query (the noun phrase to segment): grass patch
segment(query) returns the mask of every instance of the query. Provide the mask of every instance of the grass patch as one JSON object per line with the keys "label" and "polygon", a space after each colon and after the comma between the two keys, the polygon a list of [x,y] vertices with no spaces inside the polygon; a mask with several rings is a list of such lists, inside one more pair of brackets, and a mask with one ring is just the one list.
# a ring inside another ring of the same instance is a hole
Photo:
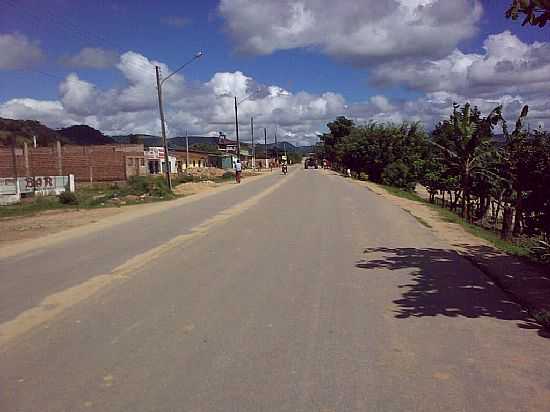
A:
{"label": "grass patch", "polygon": [[59,209],[70,209],[75,207],[72,205],[62,204],[56,196],[38,196],[31,200],[27,198],[20,203],[12,205],[0,206],[0,218],[5,218],[19,216],[30,216],[43,211]]}
{"label": "grass patch", "polygon": [[410,200],[417,201],[423,203],[429,203],[424,199],[414,192],[409,191],[399,188],[380,184],[376,184],[379,186],[383,188],[388,192],[396,196]]}
{"label": "grass patch", "polygon": [[0,206],[0,218],[5,218],[19,216],[30,216],[47,210],[66,209],[70,210],[112,207],[118,207],[125,205],[176,199],[175,195],[169,190],[163,176],[135,176],[130,178],[127,184],[98,184],[78,189],[74,194],[67,193],[59,196],[40,196],[24,198],[19,204]]}
{"label": "grass patch", "polygon": [[466,231],[493,244],[496,248],[509,254],[530,259],[531,252],[527,244],[510,241],[506,241],[501,239],[498,233],[477,225],[472,224],[466,221],[461,217],[450,210],[431,203],[414,192],[407,191],[399,188],[383,185],[379,185],[391,194],[403,198],[424,204],[438,212],[443,221],[461,225]]}
{"label": "grass patch", "polygon": [[422,218],[415,215],[409,210],[407,209],[402,209],[408,213],[419,222],[419,223],[428,228],[432,228],[432,226]]}
{"label": "grass patch", "polygon": [[216,183],[222,183],[235,178],[235,174],[229,171],[225,171],[223,175],[219,176],[214,176],[208,177],[210,176],[192,175],[184,174],[179,176],[172,179],[173,185],[174,186],[185,183],[189,183],[193,182],[194,183],[208,181],[212,181]]}
{"label": "grass patch", "polygon": [[[49,210],[65,209],[69,210],[103,208],[108,207],[120,207],[124,205],[139,204],[151,202],[171,200],[178,197],[168,189],[164,176],[134,176],[124,183],[97,183],[91,186],[80,187],[75,193],[68,193],[57,196],[40,196],[24,198],[19,204],[0,206],[0,218],[7,218],[19,216],[29,216]],[[183,183],[207,181],[213,181],[217,183],[222,183],[235,178],[234,173],[227,171],[223,175],[214,177],[187,175],[180,175],[172,179],[173,186]]]}

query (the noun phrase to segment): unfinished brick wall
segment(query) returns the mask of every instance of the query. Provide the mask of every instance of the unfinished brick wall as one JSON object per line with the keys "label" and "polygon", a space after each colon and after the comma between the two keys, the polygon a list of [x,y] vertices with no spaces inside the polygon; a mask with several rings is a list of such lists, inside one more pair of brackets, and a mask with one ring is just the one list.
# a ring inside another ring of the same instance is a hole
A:
{"label": "unfinished brick wall", "polygon": [[[88,146],[64,145],[59,154],[57,146],[49,147],[28,148],[26,157],[25,150],[20,148],[16,149],[17,176],[26,176],[61,175],[74,174],[76,181],[113,181],[126,180],[127,176],[126,163],[126,156],[143,158],[143,145],[94,145]],[[13,177],[14,173],[11,148],[3,146],[0,150],[0,177]]]}

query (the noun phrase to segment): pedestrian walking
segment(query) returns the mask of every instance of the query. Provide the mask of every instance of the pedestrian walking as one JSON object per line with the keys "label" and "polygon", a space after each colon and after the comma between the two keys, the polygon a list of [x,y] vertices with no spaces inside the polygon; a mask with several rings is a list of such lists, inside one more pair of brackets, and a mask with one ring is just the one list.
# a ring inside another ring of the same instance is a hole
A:
{"label": "pedestrian walking", "polygon": [[240,183],[241,182],[242,166],[239,158],[236,162],[235,165],[236,179],[236,183]]}

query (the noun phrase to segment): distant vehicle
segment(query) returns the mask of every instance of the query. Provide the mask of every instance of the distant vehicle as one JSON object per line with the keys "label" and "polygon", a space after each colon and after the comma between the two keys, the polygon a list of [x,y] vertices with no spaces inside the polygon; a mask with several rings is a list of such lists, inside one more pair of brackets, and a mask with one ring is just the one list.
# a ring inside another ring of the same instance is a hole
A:
{"label": "distant vehicle", "polygon": [[317,169],[318,169],[318,164],[316,160],[311,158],[309,158],[305,160],[304,165],[305,169],[307,169],[310,167]]}

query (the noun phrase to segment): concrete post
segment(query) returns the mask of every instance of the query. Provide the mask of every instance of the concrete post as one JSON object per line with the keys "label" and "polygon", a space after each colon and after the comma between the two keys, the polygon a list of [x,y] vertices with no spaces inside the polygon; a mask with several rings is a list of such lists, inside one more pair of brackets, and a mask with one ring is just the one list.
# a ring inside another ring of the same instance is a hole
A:
{"label": "concrete post", "polygon": [[70,193],[71,192],[75,192],[75,176],[73,174],[69,174],[68,176],[69,180],[69,184],[68,184]]}
{"label": "concrete post", "polygon": [[25,169],[25,173],[26,177],[28,177],[32,174],[30,173],[29,158],[28,145],[25,141],[24,144],[24,153]]}
{"label": "concrete post", "polygon": [[56,140],[57,159],[58,173],[59,177],[63,175],[62,158],[61,144],[59,140],[57,142]]}

